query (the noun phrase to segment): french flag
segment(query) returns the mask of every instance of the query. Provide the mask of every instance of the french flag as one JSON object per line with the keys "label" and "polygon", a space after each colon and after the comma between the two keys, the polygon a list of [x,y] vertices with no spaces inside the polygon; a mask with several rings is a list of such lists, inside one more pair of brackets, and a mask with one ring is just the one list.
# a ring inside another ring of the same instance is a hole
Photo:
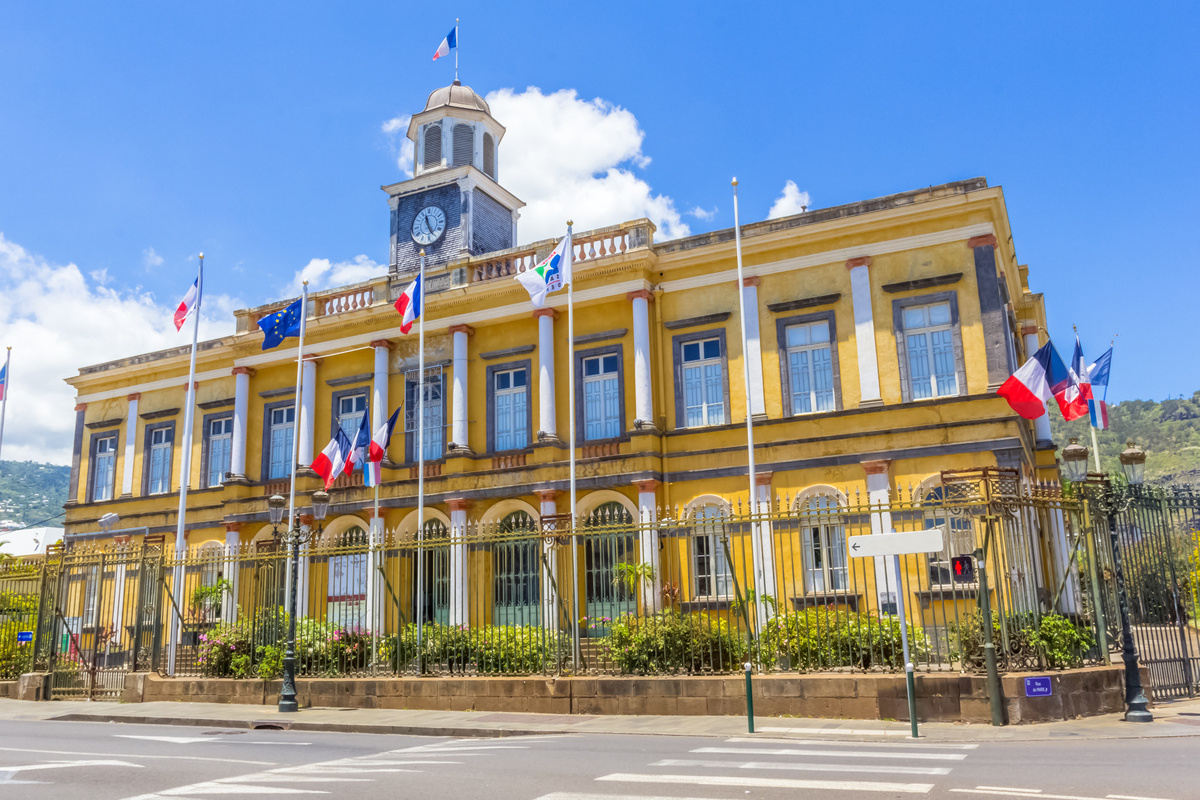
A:
{"label": "french flag", "polygon": [[0,401],[4,401],[7,387],[7,370],[8,364],[6,363],[0,367]]}
{"label": "french flag", "polygon": [[369,487],[379,486],[381,482],[381,463],[386,456],[386,452],[401,409],[397,408],[388,419],[375,433],[370,443],[367,460],[364,470],[365,483]]}
{"label": "french flag", "polygon": [[182,301],[174,313],[173,319],[177,329],[177,331],[181,329],[185,321],[199,305],[200,293],[199,279],[198,277],[186,294]]}
{"label": "french flag", "polygon": [[338,476],[344,472],[347,463],[347,459],[352,449],[352,444],[344,432],[339,428],[335,436],[326,447],[316,458],[311,466],[314,471],[323,478],[325,491],[330,488]]}
{"label": "french flag", "polygon": [[418,276],[404,291],[394,304],[395,309],[402,315],[401,331],[405,334],[409,333],[414,322],[421,315],[423,308],[423,294],[421,282],[421,276]]}
{"label": "french flag", "polygon": [[1063,387],[1052,386],[1064,418],[1069,421],[1089,415],[1089,402],[1092,398],[1092,391],[1088,376],[1087,363],[1083,356],[1080,340],[1077,334],[1075,347],[1070,365],[1068,367],[1069,379]]}
{"label": "french flag", "polygon": [[368,454],[370,439],[369,422],[368,417],[365,413],[352,445],[351,452],[346,460],[345,471],[349,475],[354,469],[363,466]]}
{"label": "french flag", "polygon": [[434,55],[432,60],[435,61],[444,56],[448,55],[451,49],[456,48],[457,44],[457,24],[443,40]]}
{"label": "french flag", "polygon": [[1005,398],[1014,411],[1025,419],[1037,419],[1047,412],[1047,404],[1052,397],[1056,397],[1055,387],[1068,382],[1070,376],[1067,368],[1049,340],[1000,387],[997,393]]}

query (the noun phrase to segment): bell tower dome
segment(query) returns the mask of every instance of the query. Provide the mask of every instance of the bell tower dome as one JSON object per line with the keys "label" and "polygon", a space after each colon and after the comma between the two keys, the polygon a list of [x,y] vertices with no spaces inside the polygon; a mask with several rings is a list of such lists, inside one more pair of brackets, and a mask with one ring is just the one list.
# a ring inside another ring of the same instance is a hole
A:
{"label": "bell tower dome", "polygon": [[506,129],[492,117],[488,103],[474,91],[456,80],[452,85],[432,91],[423,110],[412,117],[406,136],[414,143],[414,176],[409,180],[381,188],[388,193],[391,210],[391,273],[404,273],[417,269],[416,258],[421,248],[427,252],[427,266],[447,263],[468,256],[510,248],[516,243],[516,225],[522,202],[498,184],[498,147]]}

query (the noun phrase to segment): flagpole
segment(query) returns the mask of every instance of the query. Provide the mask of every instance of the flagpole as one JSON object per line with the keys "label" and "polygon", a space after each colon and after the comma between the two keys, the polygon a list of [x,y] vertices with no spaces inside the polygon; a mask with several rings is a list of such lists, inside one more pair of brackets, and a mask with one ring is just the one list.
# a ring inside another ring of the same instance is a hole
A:
{"label": "flagpole", "polygon": [[[746,312],[744,294],[744,282],[738,198],[738,182],[735,176],[732,181],[734,200],[736,262],[737,266],[737,292],[739,308],[743,372],[745,393],[748,471],[750,496],[750,511],[752,515],[758,512],[759,506],[757,495],[752,408],[751,403],[751,381],[746,326]],[[759,593],[765,591],[766,582],[765,569],[765,556],[760,529],[759,536],[752,538],[753,555],[756,588]]]}
{"label": "flagpole", "polygon": [[[308,281],[303,281],[297,356],[297,368],[293,412],[293,439],[289,499],[289,514],[288,531],[297,531],[295,503],[297,466],[299,454],[300,426],[300,405],[302,401],[302,379],[304,339],[306,330]],[[288,566],[285,597],[290,596],[291,590],[293,552],[289,552],[285,562]],[[298,553],[298,548],[291,549]]]}
{"label": "flagpole", "polygon": [[[421,653],[424,604],[424,568],[422,547],[424,528],[424,390],[425,386],[424,329],[424,294],[425,252],[423,248],[419,254],[418,290],[415,294],[418,329],[418,352],[417,414],[418,484],[417,511],[417,590],[416,594],[417,648],[418,654]],[[418,670],[422,666],[418,655]]]}
{"label": "flagpole", "polygon": [[455,36],[455,82],[459,82],[459,52],[460,48],[459,43],[459,19],[456,17]]}
{"label": "flagpole", "polygon": [[[199,317],[203,299],[203,253],[200,253],[196,304],[190,311],[193,317],[193,338],[190,356],[189,371],[185,397],[185,411],[182,438],[179,500],[175,546],[176,567],[174,584],[175,606],[181,608],[182,576],[183,559],[186,553],[186,536],[185,523],[187,496],[190,480],[195,398],[195,372]],[[168,674],[174,675],[177,649],[182,628],[178,620],[174,620],[174,634],[170,638],[168,658]]]}
{"label": "flagpole", "polygon": [[[568,313],[568,365],[569,475],[569,509],[572,534],[575,534],[577,500],[576,481],[576,432],[574,340],[573,309],[573,288],[574,284],[572,220],[567,220],[567,246],[563,255],[571,264],[567,285]],[[579,674],[580,650],[580,637],[579,614],[573,612],[572,617],[574,646],[573,651],[573,666],[575,674]],[[575,586],[578,574],[578,549],[576,540],[572,535],[571,542],[572,572],[573,578],[570,585]],[[575,589],[571,607],[576,607],[579,592]]]}
{"label": "flagpole", "polygon": [[3,396],[3,403],[0,407],[0,448],[2,446],[4,426],[4,422],[11,385],[10,365],[11,357],[11,346],[7,346],[7,350],[4,373]]}

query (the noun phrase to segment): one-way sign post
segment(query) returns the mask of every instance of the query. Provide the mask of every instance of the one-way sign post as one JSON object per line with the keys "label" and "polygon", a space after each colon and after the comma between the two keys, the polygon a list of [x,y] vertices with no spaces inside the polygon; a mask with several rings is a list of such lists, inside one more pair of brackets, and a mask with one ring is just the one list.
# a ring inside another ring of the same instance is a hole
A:
{"label": "one-way sign post", "polygon": [[[895,574],[900,581],[900,555],[939,552],[943,549],[943,531],[939,528],[929,530],[848,537],[847,548],[851,557],[868,557],[891,556],[894,560]],[[901,628],[903,655],[905,662],[906,686],[912,738],[918,738],[918,728],[915,693],[914,667],[909,654],[904,592],[901,586],[896,586],[896,592]]]}

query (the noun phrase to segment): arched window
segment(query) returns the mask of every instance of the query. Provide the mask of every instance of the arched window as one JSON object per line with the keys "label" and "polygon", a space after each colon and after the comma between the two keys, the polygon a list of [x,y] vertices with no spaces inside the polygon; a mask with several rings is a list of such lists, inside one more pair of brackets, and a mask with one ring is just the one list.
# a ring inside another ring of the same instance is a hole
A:
{"label": "arched window", "polygon": [[539,564],[540,544],[534,519],[525,511],[516,511],[504,516],[498,527],[499,539],[493,546],[494,567],[493,596],[495,623],[501,625],[534,625],[539,621],[540,571]]}
{"label": "arched window", "polygon": [[802,546],[805,570],[805,590],[810,593],[847,590],[847,575],[845,531],[837,497],[827,494],[817,494],[808,498],[799,509],[802,535]]}
{"label": "arched window", "polygon": [[424,126],[424,157],[422,166],[427,169],[440,166],[442,158],[442,127],[440,123]]}
{"label": "arched window", "polygon": [[452,137],[453,157],[452,166],[456,167],[471,164],[473,159],[474,131],[472,126],[462,123],[454,124]]}
{"label": "arched window", "polygon": [[691,562],[693,569],[693,591],[696,598],[717,598],[730,596],[732,583],[731,554],[725,528],[726,515],[720,505],[706,504],[694,509],[694,533],[691,539]]}
{"label": "arched window", "polygon": [[490,177],[496,179],[495,148],[494,137],[489,133],[485,132],[483,138],[483,171]]}
{"label": "arched window", "polygon": [[327,620],[341,627],[360,627],[367,625],[366,608],[368,555],[367,550],[368,538],[367,531],[361,526],[355,525],[325,540],[322,545],[328,548],[327,597]]}
{"label": "arched window", "polygon": [[944,546],[942,552],[929,554],[930,586],[949,586],[959,582],[954,579],[951,561],[954,557],[974,554],[976,539],[972,518],[951,513],[944,507],[944,491],[941,485],[926,486],[921,496],[923,502],[925,529],[941,528],[943,532],[943,540]]}
{"label": "arched window", "polygon": [[585,562],[585,599],[589,633],[595,635],[607,633],[607,620],[616,619],[620,614],[636,611],[636,586],[647,578],[639,570],[639,557],[636,534],[632,527],[633,516],[624,505],[616,501],[609,501],[601,504],[589,514],[584,526],[594,531],[583,539]]}

